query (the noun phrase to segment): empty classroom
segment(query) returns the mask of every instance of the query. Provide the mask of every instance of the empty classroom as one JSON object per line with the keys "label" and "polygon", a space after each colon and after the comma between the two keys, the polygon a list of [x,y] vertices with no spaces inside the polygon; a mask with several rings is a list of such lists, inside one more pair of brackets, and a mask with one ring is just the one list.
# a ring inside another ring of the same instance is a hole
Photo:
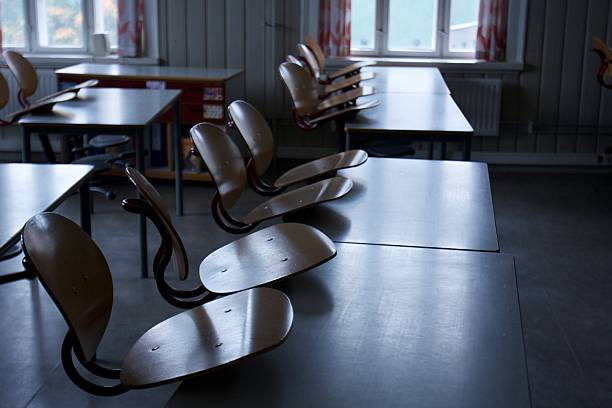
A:
{"label": "empty classroom", "polygon": [[612,2],[599,0],[0,0],[0,372],[0,407],[509,407],[612,407],[612,285],[610,239],[612,228]]}

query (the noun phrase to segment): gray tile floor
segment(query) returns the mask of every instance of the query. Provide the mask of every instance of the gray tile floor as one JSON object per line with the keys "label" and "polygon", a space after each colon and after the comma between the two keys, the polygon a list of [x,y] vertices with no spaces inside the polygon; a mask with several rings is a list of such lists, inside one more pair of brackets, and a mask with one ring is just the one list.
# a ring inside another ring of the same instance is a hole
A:
{"label": "gray tile floor", "polygon": [[[535,407],[612,407],[612,392],[610,376],[612,372],[612,295],[611,252],[609,235],[612,231],[612,180],[599,175],[536,174],[492,172],[492,186],[500,243],[503,252],[515,254],[532,399]],[[172,385],[144,391],[131,391],[119,397],[107,398],[92,397],[73,386],[64,374],[59,357],[60,345],[66,330],[65,324],[43,289],[36,282],[20,281],[0,286],[0,340],[2,355],[0,362],[0,406],[14,407],[27,406],[163,406],[177,387]],[[103,361],[118,362],[138,336],[156,323],[179,311],[165,303],[157,293],[152,281],[139,279],[135,217],[120,209],[120,200],[108,202],[96,196],[96,212],[93,219],[93,235],[109,261],[115,285],[115,302],[110,326],[99,354]],[[186,216],[174,220],[190,255],[191,279],[195,279],[200,256],[236,238],[214,226],[208,206],[213,193],[212,188],[192,185],[186,188]],[[77,220],[78,200],[73,196],[58,212]],[[171,207],[173,202],[173,187],[169,184],[159,184],[159,189]],[[120,198],[133,194],[126,183],[115,188]],[[151,258],[159,238],[150,230],[149,238]],[[248,194],[242,202],[245,209],[260,199]]]}

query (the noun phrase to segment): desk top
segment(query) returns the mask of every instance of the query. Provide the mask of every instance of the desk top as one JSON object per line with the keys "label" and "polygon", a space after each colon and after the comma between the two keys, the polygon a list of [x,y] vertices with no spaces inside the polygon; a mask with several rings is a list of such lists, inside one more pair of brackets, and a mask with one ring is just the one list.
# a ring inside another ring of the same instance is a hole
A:
{"label": "desk top", "polygon": [[449,94],[451,93],[444,80],[438,68],[422,67],[382,67],[376,66],[364,69],[364,73],[370,71],[375,73],[376,77],[372,80],[364,81],[363,85],[374,86],[377,93],[430,93]]}
{"label": "desk top", "polygon": [[438,135],[443,134],[463,135],[473,133],[473,129],[453,99],[449,94],[403,93],[379,93],[367,98],[380,100],[380,105],[374,108],[361,111],[346,120],[345,131],[352,133],[377,133],[426,134]]}
{"label": "desk top", "polygon": [[340,171],[339,175],[349,178],[354,182],[353,189],[345,197],[290,216],[291,221],[307,223],[320,229],[334,241],[341,242],[484,251],[499,251],[487,164],[469,162],[379,158],[370,158],[364,165]]}
{"label": "desk top", "polygon": [[17,241],[24,224],[33,216],[41,212],[54,210],[93,170],[92,165],[58,164],[51,165],[39,164],[26,164],[14,163],[12,164],[0,164],[0,253],[2,253]]}
{"label": "desk top", "polygon": [[122,88],[89,88],[80,90],[76,99],[56,104],[51,112],[43,112],[26,115],[19,120],[19,125],[54,127],[103,127],[136,128],[148,126],[169,109],[170,109],[180,95],[181,91],[177,90],[126,89]]}
{"label": "desk top", "polygon": [[198,379],[184,382],[169,403],[170,407],[198,406],[333,407],[529,407],[529,395],[513,257],[509,255],[364,245],[338,244],[336,258],[316,269],[287,280],[277,287],[289,296],[294,309],[294,325],[285,343],[272,351]]}
{"label": "desk top", "polygon": [[126,79],[149,80],[177,81],[220,82],[228,80],[244,71],[237,69],[227,69],[205,68],[135,65],[115,64],[104,64],[83,63],[60,69],[55,71],[57,75],[81,76],[85,78],[105,78]]}

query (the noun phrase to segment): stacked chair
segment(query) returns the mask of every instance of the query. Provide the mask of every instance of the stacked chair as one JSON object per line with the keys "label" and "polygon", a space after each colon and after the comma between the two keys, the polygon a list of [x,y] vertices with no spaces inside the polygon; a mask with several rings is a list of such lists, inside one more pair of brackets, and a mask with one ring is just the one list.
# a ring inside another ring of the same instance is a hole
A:
{"label": "stacked chair", "polygon": [[315,80],[325,87],[323,89],[325,95],[329,95],[335,92],[342,91],[348,89],[357,88],[362,81],[369,80],[375,78],[375,74],[372,72],[358,72],[346,77],[341,77],[332,81],[322,79],[323,74],[317,59],[312,50],[306,45],[301,43],[297,45],[299,53],[306,66]]}
{"label": "stacked chair", "polygon": [[296,125],[304,130],[313,130],[326,121],[335,120],[338,126],[338,132],[341,134],[343,125],[342,121],[346,115],[365,109],[373,108],[380,103],[374,99],[363,103],[356,102],[358,98],[374,94],[374,88],[367,86],[361,86],[362,82],[375,78],[375,74],[371,72],[361,72],[362,68],[375,65],[374,62],[355,63],[335,72],[325,74],[326,60],[322,49],[312,37],[306,35],[305,44],[299,43],[297,46],[300,57],[289,55],[286,61],[279,66],[279,72],[293,100],[292,116]]}
{"label": "stacked chair", "polygon": [[358,98],[374,94],[374,89],[370,87],[357,87],[338,94],[326,94],[320,92],[319,85],[311,75],[307,68],[297,64],[283,61],[279,68],[280,75],[288,89],[293,101],[292,117],[297,126],[305,130],[313,130],[321,124],[333,119],[341,119],[347,114],[378,106],[379,101],[373,100],[362,103],[357,102]]}
{"label": "stacked chair", "polygon": [[[363,103],[357,103],[357,98],[373,94],[375,90],[368,86],[362,86],[363,82],[375,78],[375,73],[362,71],[362,69],[377,64],[373,62],[362,62],[351,64],[337,71],[325,74],[326,58],[320,46],[312,37],[307,35],[305,39],[305,44],[297,44],[300,58],[289,56],[286,62],[278,68],[292,97],[294,105],[292,112],[293,119],[297,126],[305,130],[311,130],[331,119],[335,119],[338,136],[338,152],[344,149],[342,142],[344,138],[344,120],[347,115],[353,114],[360,110],[372,108],[378,106],[379,102],[374,100]],[[372,156],[385,157],[413,156],[415,152],[412,143],[399,140],[392,142],[386,141],[382,143],[370,141],[361,146]],[[309,73],[313,83],[319,85],[308,85],[305,73]],[[318,104],[314,97],[319,87]],[[295,68],[298,64],[302,69]],[[291,62],[295,66],[288,66]]]}

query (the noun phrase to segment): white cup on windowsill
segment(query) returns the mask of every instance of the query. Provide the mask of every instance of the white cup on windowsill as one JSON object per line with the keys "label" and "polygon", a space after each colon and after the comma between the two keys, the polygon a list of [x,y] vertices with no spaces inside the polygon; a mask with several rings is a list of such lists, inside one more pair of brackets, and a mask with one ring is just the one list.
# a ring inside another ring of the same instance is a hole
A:
{"label": "white cup on windowsill", "polygon": [[96,56],[106,56],[109,54],[110,48],[108,37],[105,33],[95,33],[91,35],[91,46],[92,54]]}

